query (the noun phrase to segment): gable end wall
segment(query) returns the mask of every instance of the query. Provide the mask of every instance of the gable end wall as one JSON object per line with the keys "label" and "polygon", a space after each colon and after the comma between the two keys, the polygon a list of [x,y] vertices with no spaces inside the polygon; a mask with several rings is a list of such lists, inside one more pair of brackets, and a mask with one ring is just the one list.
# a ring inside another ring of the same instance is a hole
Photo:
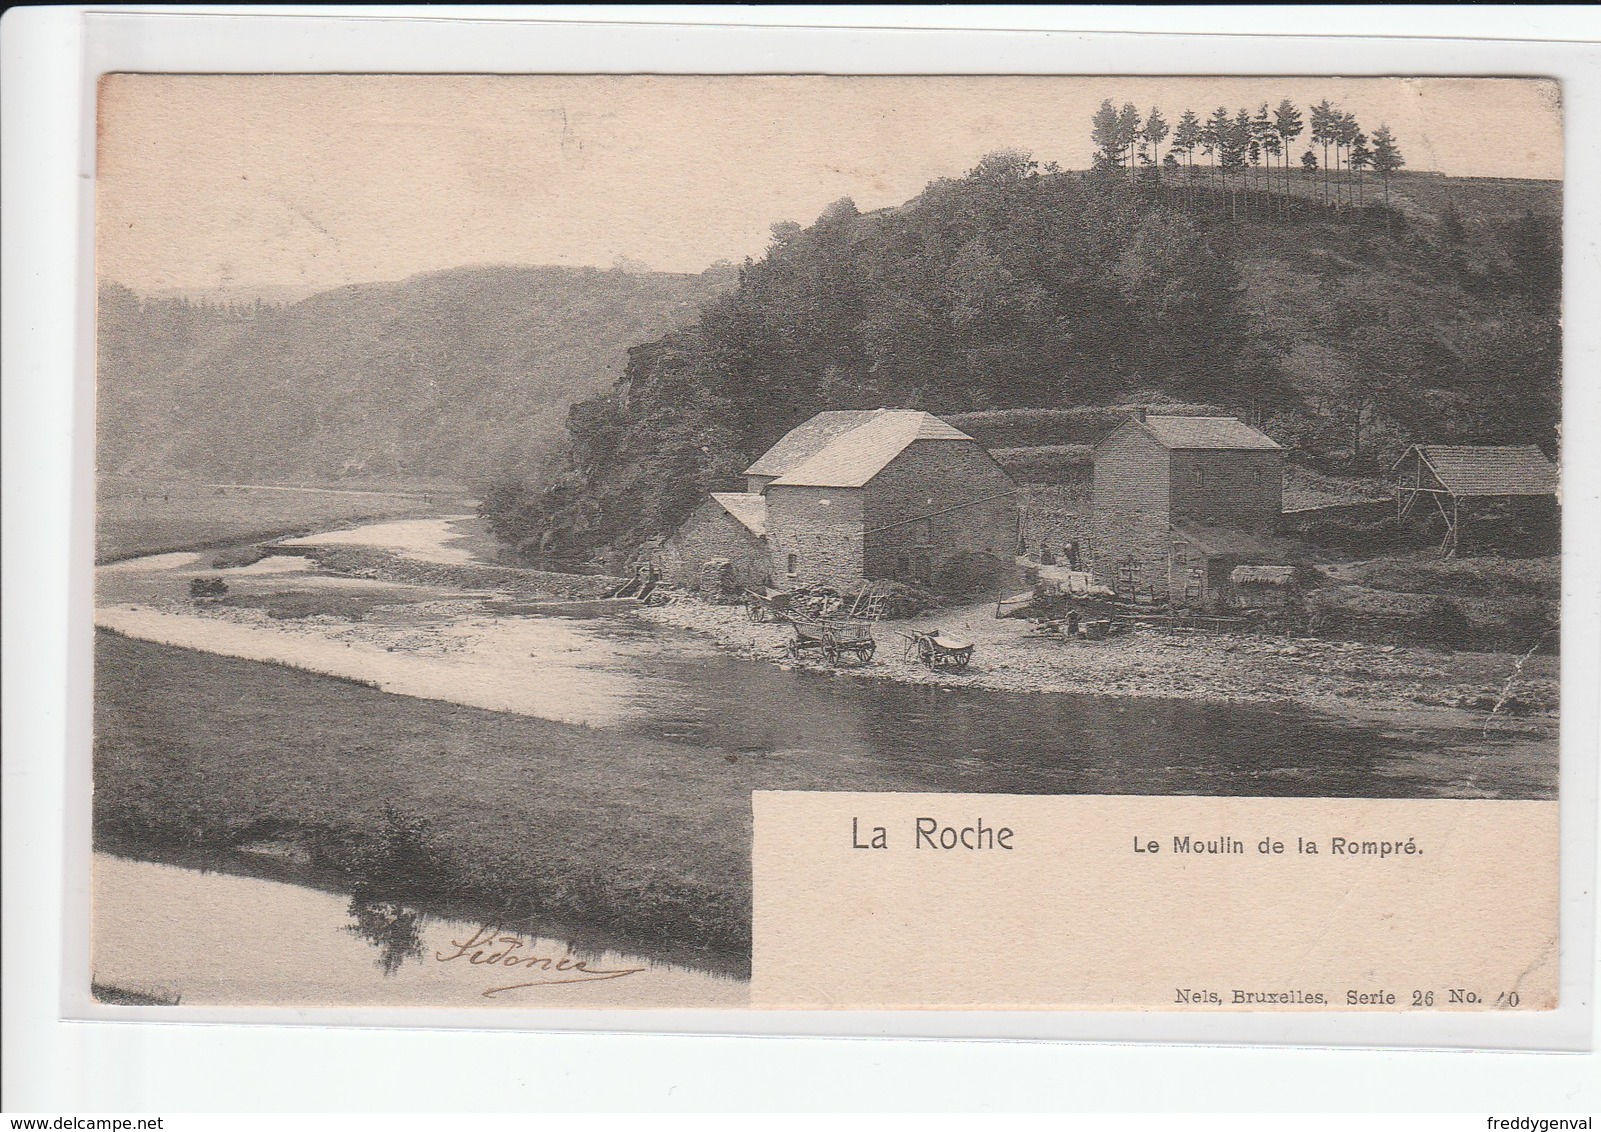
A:
{"label": "gable end wall", "polygon": [[[781,486],[768,486],[768,538],[773,582],[777,586],[824,584],[843,590],[855,590],[864,578],[862,546],[863,518],[863,491],[856,488]],[[788,571],[789,555],[796,555],[797,571],[793,576]]]}
{"label": "gable end wall", "polygon": [[703,564],[710,559],[725,558],[732,563],[736,583],[754,587],[771,575],[767,544],[734,518],[716,501],[708,499],[699,506],[664,543],[657,556],[665,579],[672,584],[691,589],[698,588]]}
{"label": "gable end wall", "polygon": [[1089,559],[1097,581],[1114,587],[1119,583],[1121,563],[1131,558],[1140,563],[1142,580],[1159,598],[1165,596],[1170,522],[1171,451],[1138,425],[1130,421],[1109,435],[1094,451]]}
{"label": "gable end wall", "polygon": [[989,555],[1001,566],[1012,563],[1018,537],[1018,487],[976,441],[927,440],[911,443],[864,487],[865,567],[868,577],[886,579],[903,576],[901,565],[920,561],[931,577],[939,577],[942,567],[959,556]]}

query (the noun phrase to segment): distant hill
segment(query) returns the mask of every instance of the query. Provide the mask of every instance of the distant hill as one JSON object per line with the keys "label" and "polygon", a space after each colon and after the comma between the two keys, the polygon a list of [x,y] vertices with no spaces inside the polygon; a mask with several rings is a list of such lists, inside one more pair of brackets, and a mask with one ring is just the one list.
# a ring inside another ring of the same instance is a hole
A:
{"label": "distant hill", "polygon": [[708,491],[737,490],[742,469],[781,434],[819,410],[891,406],[1028,423],[1027,436],[990,437],[1022,475],[1063,476],[1122,405],[1196,403],[1255,422],[1306,464],[1349,477],[1380,474],[1409,443],[1536,443],[1555,455],[1561,386],[1561,183],[1448,177],[1430,173],[1292,173],[1289,185],[1260,168],[1199,167],[1131,180],[1122,172],[1059,173],[1008,151],[987,157],[964,177],[937,180],[903,206],[861,214],[848,198],[831,204],[813,224],[775,223],[770,249],[693,324],[630,351],[626,398],[599,395],[574,407],[564,466],[553,475],[499,481],[485,497],[485,513],[502,541],[533,557],[573,561],[632,547],[675,526]]}
{"label": "distant hill", "polygon": [[187,296],[142,297],[114,283],[101,286],[98,319],[98,465],[102,475],[290,482],[393,478],[468,481],[538,461],[561,431],[569,403],[611,388],[623,372],[627,348],[694,321],[703,303],[738,284],[733,268],[691,275],[544,267],[496,266],[453,269],[386,283],[339,287],[287,305],[238,301],[232,295],[197,301]]}

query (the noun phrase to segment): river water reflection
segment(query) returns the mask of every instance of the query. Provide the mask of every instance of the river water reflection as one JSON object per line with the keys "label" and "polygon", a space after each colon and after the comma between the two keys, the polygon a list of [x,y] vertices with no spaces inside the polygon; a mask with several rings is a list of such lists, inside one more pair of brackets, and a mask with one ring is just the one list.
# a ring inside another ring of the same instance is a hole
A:
{"label": "river water reflection", "polygon": [[[184,1006],[471,1007],[737,1007],[747,1000],[745,981],[609,951],[576,951],[564,943],[510,930],[488,931],[479,923],[422,916],[400,906],[354,906],[348,897],[308,887],[96,853],[94,857],[94,980],[98,984]],[[473,963],[498,954],[501,961]]]}
{"label": "river water reflection", "polygon": [[[849,779],[856,768],[877,783],[891,777],[902,791],[1408,797],[1553,797],[1548,768],[1511,755],[1515,744],[1486,737],[1475,728],[1337,719],[1297,705],[1230,704],[1188,700],[1033,692],[918,684],[791,670],[722,653],[655,626],[619,621],[595,628],[623,646],[638,680],[634,711],[616,725],[630,732],[728,754],[756,754],[801,760],[824,780]],[[639,638],[661,642],[665,636],[673,648],[639,648],[628,643]]]}

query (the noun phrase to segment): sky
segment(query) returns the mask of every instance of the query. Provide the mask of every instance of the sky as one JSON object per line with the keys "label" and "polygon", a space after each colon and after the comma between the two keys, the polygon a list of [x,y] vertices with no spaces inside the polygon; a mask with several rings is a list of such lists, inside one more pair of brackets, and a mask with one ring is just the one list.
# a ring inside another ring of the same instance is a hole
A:
{"label": "sky", "polygon": [[697,272],[718,260],[761,255],[775,221],[811,222],[832,201],[850,195],[862,211],[903,203],[939,176],[960,176],[989,151],[1018,147],[1069,169],[1089,167],[1089,118],[1103,98],[1161,109],[1171,124],[1185,108],[1250,107],[1288,97],[1303,109],[1325,98],[1355,115],[1366,131],[1389,124],[1411,169],[1467,176],[1562,177],[1560,89],[1545,80],[1069,77],[111,75],[100,86],[96,182],[97,274],[143,291],[229,287],[334,287],[471,264],[503,263],[611,266],[622,257],[664,271]]}

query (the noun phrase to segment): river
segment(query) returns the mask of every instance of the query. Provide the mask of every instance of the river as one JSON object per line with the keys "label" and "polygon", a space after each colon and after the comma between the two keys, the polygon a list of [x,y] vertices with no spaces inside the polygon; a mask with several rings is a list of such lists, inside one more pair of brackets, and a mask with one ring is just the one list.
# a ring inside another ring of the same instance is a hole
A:
{"label": "river", "polygon": [[[1538,796],[1539,783],[1522,779],[1497,750],[1468,732],[1355,723],[1299,708],[916,685],[790,670],[717,650],[701,638],[610,610],[519,611],[491,594],[320,574],[292,553],[215,571],[208,555],[176,554],[123,562],[99,570],[96,621],[130,636],[362,680],[388,691],[663,740],[721,758],[752,754],[804,769],[807,782],[901,791],[1415,797]],[[382,931],[362,933],[363,913],[344,896],[265,879],[211,873],[99,855],[96,866],[97,978],[199,1002],[237,1002],[247,992],[277,1003],[455,1002],[481,972],[466,962],[432,960],[475,925],[423,916],[399,963],[386,962]],[[604,962],[644,972],[556,992],[592,1006],[598,994],[636,1005],[670,1002],[688,987],[705,1002],[735,994],[714,977],[610,954]],[[470,562],[448,519],[378,524],[294,541],[378,547],[433,563]],[[272,940],[260,973],[230,970],[228,938]],[[187,599],[192,578],[224,577],[227,602],[202,606]],[[566,954],[560,941],[527,941],[523,953]],[[367,909],[368,928],[385,918]]]}
{"label": "river", "polygon": [[353,904],[350,897],[296,884],[96,853],[93,865],[94,934],[92,963],[95,983],[181,1006],[464,1007],[730,1007],[743,1005],[747,997],[744,981],[610,951],[576,950],[564,942],[462,920],[424,916],[404,907]]}

